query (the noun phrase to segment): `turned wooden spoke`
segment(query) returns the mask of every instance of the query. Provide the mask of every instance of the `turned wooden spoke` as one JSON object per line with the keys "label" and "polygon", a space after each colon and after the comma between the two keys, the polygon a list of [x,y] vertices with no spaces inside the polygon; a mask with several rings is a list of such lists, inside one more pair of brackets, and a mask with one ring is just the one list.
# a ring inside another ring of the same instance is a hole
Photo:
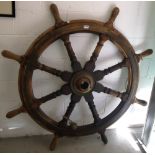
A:
{"label": "turned wooden spoke", "polygon": [[84,96],[84,97],[89,106],[90,109],[92,113],[94,119],[94,123],[96,123],[100,121],[101,120],[98,113],[96,109],[96,107],[93,100],[94,98],[92,93],[90,94]]}
{"label": "turned wooden spoke", "polygon": [[97,93],[101,93],[102,92],[113,96],[118,97],[122,99],[123,99],[125,93],[122,93],[120,92],[107,87],[106,87],[99,83],[96,83],[95,88],[94,86],[94,91],[99,92]]}
{"label": "turned wooden spoke", "polygon": [[61,89],[49,94],[45,96],[40,98],[41,99],[37,99],[38,104],[37,102],[37,104],[41,105],[41,104],[53,99],[61,95],[69,95],[71,92],[70,88],[68,84],[66,84],[62,86]]}
{"label": "turned wooden spoke", "polygon": [[71,96],[71,102],[69,104],[69,106],[68,106],[66,111],[63,117],[63,118],[59,123],[60,126],[66,126],[70,116],[75,107],[76,103],[80,101],[81,97],[82,96],[80,96],[73,94]]}
{"label": "turned wooden spoke", "polygon": [[127,67],[128,59],[125,58],[122,62],[121,62],[106,69],[102,70],[98,70],[93,73],[94,75],[95,80],[98,81],[102,79],[103,79],[103,77],[111,73],[124,67]]}
{"label": "turned wooden spoke", "polygon": [[74,72],[79,71],[82,69],[81,65],[78,61],[72,47],[71,43],[69,39],[69,35],[66,35],[62,37],[62,39],[67,50],[69,57],[71,61],[71,64],[73,71],[76,71]]}
{"label": "turned wooden spoke", "polygon": [[51,67],[45,65],[38,62],[35,64],[35,68],[49,73],[59,77],[64,81],[68,81],[67,82],[70,80],[72,73],[67,71],[61,71]]}
{"label": "turned wooden spoke", "polygon": [[104,44],[108,39],[108,37],[106,35],[102,34],[99,36],[99,40],[93,53],[92,56],[91,56],[89,61],[87,62],[86,63],[84,67],[85,70],[89,71],[93,71],[95,68],[95,63],[103,46]]}

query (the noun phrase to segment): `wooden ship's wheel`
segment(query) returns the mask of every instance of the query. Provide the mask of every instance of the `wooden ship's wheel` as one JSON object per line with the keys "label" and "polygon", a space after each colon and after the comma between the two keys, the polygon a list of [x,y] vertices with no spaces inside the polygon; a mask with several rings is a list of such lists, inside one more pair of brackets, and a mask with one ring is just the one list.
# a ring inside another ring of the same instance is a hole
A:
{"label": "wooden ship's wheel", "polygon": [[[19,76],[19,91],[22,102],[22,106],[19,108],[7,113],[6,117],[11,118],[21,113],[26,112],[40,125],[44,128],[54,133],[54,138],[50,146],[51,151],[55,148],[58,138],[62,136],[82,136],[95,133],[99,133],[103,142],[106,144],[107,140],[105,133],[106,128],[120,118],[129,107],[132,104],[136,102],[144,106],[146,105],[146,102],[135,97],[139,79],[139,69],[138,62],[144,57],[152,54],[152,50],[148,49],[140,54],[136,54],[129,42],[119,31],[114,28],[113,24],[119,12],[118,7],[114,8],[108,21],[104,23],[99,21],[91,20],[75,20],[68,22],[63,21],[60,17],[59,12],[55,4],[51,4],[50,8],[55,20],[55,25],[47,30],[38,37],[32,44],[25,54],[21,56],[16,55],[9,51],[5,50],[2,53],[3,56],[17,61],[20,65]],[[71,62],[72,72],[66,71],[61,71],[40,63],[38,60],[41,55],[47,47],[58,39],[63,41],[68,53]],[[70,40],[70,35],[75,33],[92,33],[98,35],[98,42],[94,51],[89,61],[86,62],[83,68],[77,59],[72,47]],[[33,72],[38,69],[50,73],[60,78],[66,82],[60,89],[40,98],[36,98],[34,95],[32,85],[32,80]],[[95,70],[95,63],[104,44],[107,40],[111,41],[118,49],[123,57],[123,61],[104,70]],[[67,95],[71,94],[71,100],[67,109],[61,121],[58,122],[48,116],[41,110],[40,105],[61,95]],[[97,81],[101,80],[108,74],[125,67],[128,69],[128,82],[126,91],[120,92],[107,87],[106,87]],[[99,93],[105,93],[121,99],[120,103],[113,111],[104,118],[100,118],[94,102],[93,91]],[[70,120],[70,116],[76,105],[83,96],[88,104],[94,120],[92,123],[79,126],[74,122]]]}

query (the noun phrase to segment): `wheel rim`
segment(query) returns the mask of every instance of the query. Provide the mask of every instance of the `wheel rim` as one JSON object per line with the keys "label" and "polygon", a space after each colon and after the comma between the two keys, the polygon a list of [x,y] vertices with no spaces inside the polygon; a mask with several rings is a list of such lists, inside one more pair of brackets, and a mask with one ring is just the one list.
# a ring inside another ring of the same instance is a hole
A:
{"label": "wheel rim", "polygon": [[[94,133],[98,131],[102,128],[106,128],[113,123],[119,118],[120,118],[133,102],[137,88],[138,80],[138,64],[136,59],[134,55],[134,51],[132,47],[125,37],[119,32],[115,29],[110,29],[104,25],[104,23],[96,21],[76,20],[78,21],[73,21],[62,27],[57,29],[51,28],[39,36],[38,38],[31,46],[27,51],[26,56],[29,60],[29,62],[21,65],[19,77],[19,86],[21,98],[23,102],[25,108],[32,118],[42,126],[47,129],[53,132],[56,132],[63,135],[70,136],[80,136]],[[128,79],[128,85],[127,89],[128,95],[125,99],[127,100],[121,102],[112,113],[111,113],[96,124],[92,124],[83,126],[80,126],[75,130],[69,127],[62,128],[58,126],[58,124],[42,112],[40,108],[36,108],[34,105],[32,84],[32,80],[33,70],[31,67],[31,62],[35,62],[46,48],[55,41],[65,35],[68,34],[78,33],[79,32],[85,32],[99,34],[103,34],[108,36],[110,41],[112,41],[121,51],[124,57],[128,58],[129,62],[128,73],[128,77],[130,74],[130,79]],[[86,25],[89,26],[89,29],[85,29]]]}

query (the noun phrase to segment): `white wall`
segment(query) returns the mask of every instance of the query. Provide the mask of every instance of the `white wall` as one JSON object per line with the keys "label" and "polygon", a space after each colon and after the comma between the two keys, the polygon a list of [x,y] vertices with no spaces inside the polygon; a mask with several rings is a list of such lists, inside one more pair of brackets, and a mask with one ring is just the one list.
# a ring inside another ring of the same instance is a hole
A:
{"label": "white wall", "polygon": [[[115,25],[129,40],[137,52],[150,48],[155,49],[155,20],[154,16],[155,2],[94,2],[55,2],[58,6],[60,11],[61,17],[65,20],[79,19],[80,18],[95,19],[103,21],[107,20],[113,7],[117,5],[120,9],[120,13],[116,20]],[[18,1],[16,4],[16,18],[4,18],[0,17],[0,52],[4,49],[10,50],[20,55],[24,54],[31,43],[39,34],[54,24],[53,18],[49,10],[49,7],[52,2],[22,2]],[[25,113],[11,119],[5,119],[5,113],[18,107],[22,104],[19,97],[17,82],[19,65],[15,62],[5,59],[0,54],[0,137],[5,137],[29,135],[40,134],[46,134],[47,132],[38,125]],[[70,63],[64,47],[61,41],[58,41],[48,48],[47,48],[40,61],[59,69],[71,70]],[[155,64],[155,54],[152,55],[140,63],[140,83],[137,95],[140,98],[148,101],[152,85],[152,83],[155,71],[153,68]],[[83,65],[90,56],[95,46],[98,37],[87,34],[77,34],[71,36],[72,44],[78,58]],[[37,71],[33,81],[34,91],[36,96],[43,96],[58,88],[64,83],[56,77]],[[110,42],[107,42],[101,53],[101,57],[98,59],[97,64],[98,68],[102,69],[118,62],[121,58],[116,49]],[[42,108],[51,116],[57,120],[62,117],[69,102],[69,96],[62,96],[51,102],[44,104]],[[113,108],[117,105],[116,100],[110,96],[102,94],[94,94],[97,108],[102,116],[108,115],[112,107]],[[119,122],[127,122],[133,124],[144,122],[146,107],[144,108],[137,105],[133,105],[125,116]],[[85,123],[92,120],[87,104],[82,99],[73,113],[71,119],[81,124]],[[102,80],[105,85],[119,90],[125,86],[125,80],[121,81],[127,77],[121,72],[116,72]]]}

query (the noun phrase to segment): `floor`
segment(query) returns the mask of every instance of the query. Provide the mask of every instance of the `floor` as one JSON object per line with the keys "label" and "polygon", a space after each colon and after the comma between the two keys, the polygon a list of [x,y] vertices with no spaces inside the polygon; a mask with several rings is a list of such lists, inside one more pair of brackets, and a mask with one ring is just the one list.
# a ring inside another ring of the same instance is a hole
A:
{"label": "floor", "polygon": [[155,154],[155,147],[154,149],[155,143],[155,127],[154,125],[154,129],[153,129],[150,137],[149,142],[147,146],[147,149],[148,153],[153,154]]}
{"label": "floor", "polygon": [[[141,152],[136,140],[133,137],[130,131],[125,129],[126,130],[114,130],[111,129],[106,131],[106,134],[108,138],[108,144],[104,145],[101,140],[99,135],[97,134],[81,137],[74,137],[70,138],[68,137],[64,137],[60,139],[55,151],[52,152],[57,152],[61,153],[66,152],[79,152],[79,153],[83,152],[87,153],[90,152],[95,153],[99,152],[110,153],[137,153]],[[45,136],[34,136],[30,137],[12,138],[0,139],[0,152],[3,153],[17,153],[21,152],[26,153],[46,153],[51,152],[49,149],[49,145],[51,141],[52,137],[52,135],[47,135]]]}

